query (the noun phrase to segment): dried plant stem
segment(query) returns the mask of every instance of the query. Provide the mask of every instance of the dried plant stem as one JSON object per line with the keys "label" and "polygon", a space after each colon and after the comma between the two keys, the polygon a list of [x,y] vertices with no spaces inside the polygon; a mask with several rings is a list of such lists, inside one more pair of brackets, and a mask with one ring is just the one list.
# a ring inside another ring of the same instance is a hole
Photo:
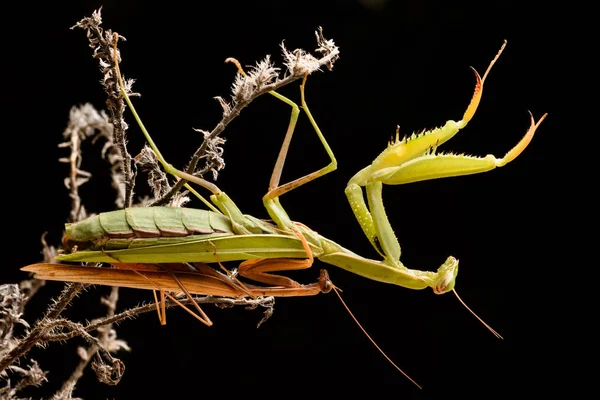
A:
{"label": "dried plant stem", "polygon": [[94,50],[93,57],[98,59],[103,73],[103,84],[107,97],[106,104],[111,116],[111,120],[114,130],[114,142],[119,150],[121,157],[121,169],[123,173],[125,186],[125,206],[130,207],[133,203],[133,192],[135,184],[135,171],[132,170],[132,159],[126,147],[126,132],[128,126],[124,119],[125,104],[119,88],[115,66],[119,62],[120,56],[119,51],[113,52],[114,40],[113,33],[109,30],[105,30],[101,28],[102,20],[100,10],[95,10],[91,17],[87,17],[78,22],[74,27],[78,27],[86,30],[87,36],[90,43],[90,47]]}
{"label": "dried plant stem", "polygon": [[11,365],[28,352],[34,346],[42,342],[49,329],[53,329],[52,323],[56,318],[81,290],[90,285],[75,283],[67,285],[57,300],[50,305],[43,319],[23,338],[19,342],[4,358],[0,360],[0,374],[7,369]]}
{"label": "dried plant stem", "polygon": [[[293,53],[287,52],[283,46],[284,55],[288,60],[288,75],[269,84],[268,80],[276,76],[276,69],[271,66],[268,58],[255,68],[253,79],[249,79],[253,84],[253,88],[245,96],[234,92],[235,98],[233,108],[222,99],[218,98],[224,110],[222,118],[212,131],[205,133],[204,141],[194,154],[185,172],[192,175],[200,177],[214,167],[209,165],[197,172],[196,167],[201,159],[207,155],[209,147],[225,129],[229,123],[239,116],[242,110],[258,97],[265,94],[279,89],[299,79],[323,66],[327,66],[330,70],[339,56],[339,50],[331,41],[327,41],[322,35],[321,29],[317,34],[317,41],[320,46],[318,50],[326,55],[319,59],[310,58],[300,50]],[[150,205],[161,205],[166,203],[188,182],[181,178],[174,185],[166,194]],[[246,74],[239,70],[237,75],[246,77]],[[238,60],[228,59],[233,61],[239,66]],[[243,83],[238,88],[244,91]],[[260,82],[261,78],[268,82]]]}
{"label": "dried plant stem", "polygon": [[[282,79],[267,85],[263,86],[246,99],[238,100],[229,112],[225,112],[222,119],[204,139],[201,146],[195,152],[185,172],[200,177],[208,171],[209,167],[197,172],[195,172],[199,162],[206,153],[207,148],[212,141],[223,132],[229,123],[239,116],[243,109],[247,107],[253,100],[262,95],[279,89],[303,77],[304,73],[294,72]],[[173,186],[166,195],[155,201],[152,205],[161,205],[166,203],[188,182],[181,178]],[[333,52],[318,60],[320,66],[326,65],[330,65],[334,59],[339,56],[337,52]]]}
{"label": "dried plant stem", "polygon": [[[95,343],[89,346],[85,351],[85,355],[82,354],[81,359],[79,363],[74,370],[68,380],[63,383],[61,390],[57,393],[65,392],[75,387],[75,385],[82,376],[85,369],[96,353],[102,348],[106,348],[106,345],[109,339],[109,333],[113,323],[106,323],[105,329],[99,330],[98,339],[99,344]],[[119,291],[117,287],[112,287],[110,295],[107,299],[103,299],[103,303],[107,306],[108,310],[105,319],[109,319],[115,315],[116,307],[119,295]],[[82,332],[89,332],[82,328]],[[49,341],[47,337],[44,337],[45,341]]]}
{"label": "dried plant stem", "polygon": [[[73,284],[67,286],[50,311],[46,314],[42,322],[38,323],[34,329],[0,362],[0,373],[37,344],[59,341],[64,341],[75,337],[82,336],[99,328],[126,320],[148,312],[154,312],[157,307],[154,303],[132,308],[118,314],[114,314],[114,308],[110,307],[106,317],[84,326],[61,319],[55,319],[65,307],[81,289],[74,289],[73,286],[85,286],[78,284]],[[207,296],[200,298],[195,298],[194,301],[199,304],[214,304],[220,307],[244,306],[253,308],[259,306],[267,308],[267,318],[274,304],[274,297],[265,297],[254,299],[238,299]],[[70,328],[68,332],[56,333],[50,331],[60,326]],[[165,304],[166,308],[178,306],[174,301],[167,300]],[[100,336],[94,345],[98,347],[92,354],[99,350],[98,343],[103,343]],[[188,304],[192,301],[187,299],[181,299],[181,304]],[[114,287],[108,302],[113,304],[111,299],[114,295]],[[82,370],[86,366],[81,363],[77,368]],[[70,378],[77,373],[77,369]],[[260,323],[265,322],[261,319]]]}
{"label": "dried plant stem", "polygon": [[[150,312],[155,312],[157,304],[151,303],[129,309],[118,314],[94,321],[85,326],[80,329],[59,333],[49,333],[44,337],[44,342],[64,341],[81,335],[82,331],[87,332],[91,332],[105,325],[110,324],[118,323],[128,319],[131,319],[139,315]],[[208,297],[194,298],[194,301],[198,304],[213,304],[219,307],[225,308],[237,306],[245,306],[250,308],[254,308],[260,306],[266,308],[267,318],[274,304],[274,298],[270,296],[253,299],[249,298],[238,299],[207,296]],[[165,303],[166,308],[176,307],[179,305],[168,298]],[[192,302],[188,299],[179,299],[180,303],[185,305]]]}
{"label": "dried plant stem", "polygon": [[72,283],[74,284],[66,284],[63,291],[59,297],[49,308],[43,319],[53,319],[57,317],[63,311],[65,307],[71,303],[74,298],[78,295],[80,291],[90,286],[89,284]]}
{"label": "dried plant stem", "polygon": [[[81,199],[78,193],[78,172],[81,160],[81,154],[76,151],[71,151],[69,158],[70,169],[69,180],[70,180],[69,187],[71,202],[71,210],[69,220],[72,222],[77,221],[81,207]],[[72,134],[70,134],[70,145],[72,149],[81,149],[81,137],[76,131]]]}

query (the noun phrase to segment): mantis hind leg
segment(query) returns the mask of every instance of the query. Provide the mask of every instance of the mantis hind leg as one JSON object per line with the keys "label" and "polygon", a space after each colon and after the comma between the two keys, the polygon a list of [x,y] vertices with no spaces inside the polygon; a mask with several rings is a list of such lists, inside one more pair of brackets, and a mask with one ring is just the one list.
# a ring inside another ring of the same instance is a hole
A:
{"label": "mantis hind leg", "polygon": [[313,117],[305,101],[305,87],[308,74],[305,75],[300,86],[301,96],[301,106],[318,136],[330,159],[330,163],[324,167],[316,171],[287,183],[280,185],[280,181],[283,168],[300,111],[300,109],[297,104],[285,97],[275,92],[271,92],[271,94],[292,107],[292,112],[286,134],[273,170],[267,194],[263,198],[263,202],[269,214],[281,229],[290,229],[294,226],[279,201],[279,196],[337,169],[337,162],[333,153],[325,138]]}
{"label": "mantis hind leg", "polygon": [[[130,270],[134,272],[142,278],[146,280],[154,287],[153,292],[158,317],[161,325],[166,325],[166,307],[165,296],[170,299],[201,322],[208,326],[214,325],[208,316],[194,300],[192,296],[185,286],[176,275],[177,269],[177,264],[164,264],[160,265],[146,264],[113,263],[112,265],[120,269]],[[144,274],[144,270],[150,271],[165,270],[185,295],[196,311],[195,312],[183,304],[174,296],[164,290],[150,278]],[[158,298],[156,291],[160,292],[160,301]]]}

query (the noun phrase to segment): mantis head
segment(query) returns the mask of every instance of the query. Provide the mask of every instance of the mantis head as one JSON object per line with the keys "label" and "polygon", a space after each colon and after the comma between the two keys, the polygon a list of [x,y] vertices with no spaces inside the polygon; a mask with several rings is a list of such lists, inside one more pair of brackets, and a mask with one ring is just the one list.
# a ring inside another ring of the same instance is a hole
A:
{"label": "mantis head", "polygon": [[455,285],[456,278],[458,273],[458,267],[459,261],[455,257],[451,256],[447,258],[447,259],[438,270],[438,279],[432,287],[435,294],[443,294],[453,290]]}
{"label": "mantis head", "polygon": [[334,289],[335,287],[329,277],[327,270],[323,269],[321,269],[320,273],[319,282],[319,286],[322,293],[327,293]]}
{"label": "mantis head", "polygon": [[432,287],[435,294],[443,294],[452,291],[463,306],[485,326],[489,330],[498,338],[502,339],[502,336],[499,334],[470,309],[460,297],[454,288],[457,274],[458,274],[458,266],[459,262],[454,256],[450,256],[438,270],[438,278]]}

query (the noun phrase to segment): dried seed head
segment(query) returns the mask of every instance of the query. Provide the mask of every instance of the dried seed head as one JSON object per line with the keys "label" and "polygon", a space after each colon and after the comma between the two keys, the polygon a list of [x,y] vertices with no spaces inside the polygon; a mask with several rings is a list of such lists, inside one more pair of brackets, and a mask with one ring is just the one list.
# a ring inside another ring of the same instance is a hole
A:
{"label": "dried seed head", "polygon": [[274,66],[270,60],[270,56],[268,54],[264,59],[251,68],[247,76],[253,81],[258,91],[264,86],[270,84],[278,78],[279,71],[280,69]]}
{"label": "dried seed head", "polygon": [[329,70],[332,70],[334,62],[339,58],[339,48],[337,47],[332,39],[325,39],[322,27],[319,27],[315,33],[317,41],[319,47],[315,50],[320,53],[325,57],[330,55],[332,56],[328,63],[326,64]]}
{"label": "dried seed head", "polygon": [[252,98],[257,96],[263,87],[277,80],[279,71],[281,69],[274,67],[268,55],[261,61],[256,63],[256,65],[251,67],[250,68],[247,74],[237,73],[232,86],[233,98],[235,102],[242,103],[250,101]]}
{"label": "dried seed head", "polygon": [[[85,30],[90,46],[93,50],[93,57],[98,59],[103,76],[102,81],[107,97],[106,104],[111,116],[111,121],[113,129],[114,142],[120,156],[119,177],[113,175],[113,185],[120,192],[116,202],[120,208],[125,205],[130,206],[132,201],[135,178],[135,171],[131,171],[131,157],[127,151],[126,133],[128,126],[124,118],[125,105],[117,76],[117,66],[121,60],[120,53],[116,46],[116,42],[125,38],[101,27],[102,20],[99,8],[89,17],[83,18],[72,28],[80,28]],[[126,80],[124,84],[124,89],[130,97],[136,95],[130,91],[133,80]],[[119,183],[114,179],[119,178]],[[116,166],[113,171],[117,170]]]}
{"label": "dried seed head", "polygon": [[111,360],[111,365],[106,364],[100,357],[97,357],[97,361],[92,362],[92,368],[96,373],[98,380],[103,383],[110,385],[117,385],[120,381],[125,370],[125,364],[120,360],[115,358]]}
{"label": "dried seed head", "polygon": [[217,96],[213,98],[218,101],[221,106],[223,110],[223,118],[227,118],[231,112],[231,105],[224,99],[221,96]]}
{"label": "dried seed head", "polygon": [[21,292],[17,284],[5,284],[0,286],[0,350],[10,350],[11,344],[3,342],[12,336],[12,329],[16,324],[20,324],[28,328],[29,324],[25,320],[21,318],[22,314],[22,308],[21,304],[25,301],[25,297]]}
{"label": "dried seed head", "polygon": [[21,378],[16,387],[16,391],[20,390],[28,386],[33,386],[37,387],[42,385],[44,382],[48,382],[44,371],[40,368],[38,362],[32,359],[30,360],[31,364],[27,368],[23,368],[13,365],[8,367],[11,371],[15,372],[21,376]]}
{"label": "dried seed head", "polygon": [[284,63],[291,75],[301,76],[307,73],[309,74],[320,69],[320,64],[318,59],[317,59],[309,53],[301,49],[297,49],[293,51],[288,51],[283,42],[280,45],[284,59]]}
{"label": "dried seed head", "polygon": [[143,172],[147,173],[148,179],[148,184],[152,192],[154,198],[157,199],[163,196],[171,189],[171,185],[169,184],[167,175],[161,168],[154,152],[148,145],[145,145],[138,155],[134,159],[135,165]]}
{"label": "dried seed head", "polygon": [[210,132],[200,129],[194,129],[194,130],[203,134],[206,145],[205,153],[200,157],[206,160],[204,171],[206,172],[210,171],[213,175],[213,179],[216,180],[218,176],[218,172],[225,167],[225,163],[223,157],[224,150],[222,146],[226,141],[224,138],[217,136],[211,137]]}

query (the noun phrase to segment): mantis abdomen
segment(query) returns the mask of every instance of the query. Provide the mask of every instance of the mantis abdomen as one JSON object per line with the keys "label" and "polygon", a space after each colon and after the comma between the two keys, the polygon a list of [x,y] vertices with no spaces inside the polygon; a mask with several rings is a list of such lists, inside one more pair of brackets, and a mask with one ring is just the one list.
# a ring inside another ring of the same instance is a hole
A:
{"label": "mantis abdomen", "polygon": [[155,238],[166,237],[182,237],[200,234],[233,233],[229,217],[206,210],[199,209],[168,207],[138,207],[106,212],[66,226],[66,238],[67,244],[76,244],[80,247],[87,247],[102,244],[112,239]]}

